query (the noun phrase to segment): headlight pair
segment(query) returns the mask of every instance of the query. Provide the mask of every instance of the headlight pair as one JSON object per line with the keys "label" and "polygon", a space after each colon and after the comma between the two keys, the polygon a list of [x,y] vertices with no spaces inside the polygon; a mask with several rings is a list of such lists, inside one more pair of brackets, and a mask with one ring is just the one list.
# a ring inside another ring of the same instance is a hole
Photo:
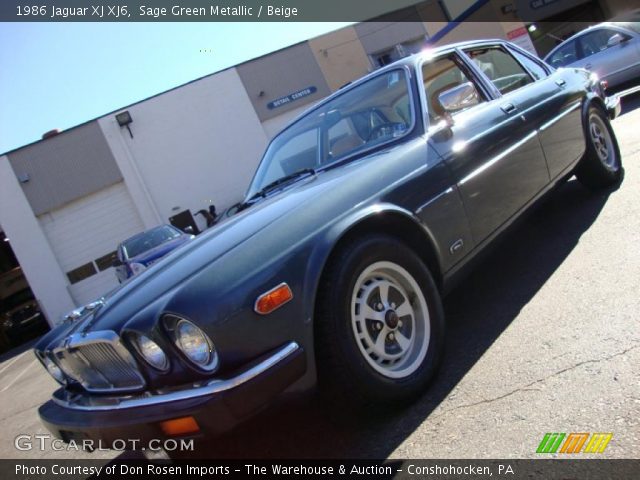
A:
{"label": "headlight pair", "polygon": [[[166,329],[179,351],[197,368],[208,371],[214,371],[218,365],[218,356],[212,342],[206,334],[193,323],[183,318],[172,315],[164,315],[163,320]],[[158,344],[143,334],[136,334],[133,341],[139,353],[149,365],[161,371],[166,371],[170,365],[167,355]]]}

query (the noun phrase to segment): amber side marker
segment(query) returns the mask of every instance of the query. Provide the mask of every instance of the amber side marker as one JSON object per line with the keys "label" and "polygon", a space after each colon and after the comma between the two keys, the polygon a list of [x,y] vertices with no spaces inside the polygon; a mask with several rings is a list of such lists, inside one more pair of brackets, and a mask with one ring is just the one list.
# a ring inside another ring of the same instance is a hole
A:
{"label": "amber side marker", "polygon": [[201,430],[200,429],[196,421],[193,417],[189,416],[190,417],[183,417],[161,422],[160,427],[165,434],[169,436],[176,436],[197,433]]}
{"label": "amber side marker", "polygon": [[256,301],[254,309],[258,313],[264,315],[269,314],[281,306],[290,301],[293,297],[292,291],[286,283],[283,283],[259,296]]}

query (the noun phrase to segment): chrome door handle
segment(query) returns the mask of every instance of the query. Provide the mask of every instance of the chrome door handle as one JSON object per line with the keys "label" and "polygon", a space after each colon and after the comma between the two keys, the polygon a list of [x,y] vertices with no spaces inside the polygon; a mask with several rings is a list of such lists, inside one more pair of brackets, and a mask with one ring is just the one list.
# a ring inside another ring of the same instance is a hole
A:
{"label": "chrome door handle", "polygon": [[590,70],[592,68],[592,64],[590,63],[589,63],[585,65],[585,69]]}
{"label": "chrome door handle", "polygon": [[556,81],[556,84],[561,87],[564,87],[566,85],[566,81],[564,79],[560,79]]}
{"label": "chrome door handle", "polygon": [[510,103],[508,103],[506,104],[501,106],[502,111],[508,114],[512,113],[517,110],[517,108],[514,104]]}

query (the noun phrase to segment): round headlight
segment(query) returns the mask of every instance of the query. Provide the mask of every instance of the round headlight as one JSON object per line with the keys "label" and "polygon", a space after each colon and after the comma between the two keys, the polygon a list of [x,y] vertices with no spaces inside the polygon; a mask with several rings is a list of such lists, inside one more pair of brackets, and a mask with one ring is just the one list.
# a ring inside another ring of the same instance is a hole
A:
{"label": "round headlight", "polygon": [[43,361],[46,368],[49,373],[54,379],[60,383],[65,383],[65,375],[59,367],[53,360],[48,357],[44,357]]}
{"label": "round headlight", "polygon": [[184,319],[180,319],[176,324],[174,330],[175,342],[177,346],[187,357],[190,360],[199,367],[208,370],[212,370],[217,367],[218,358],[211,342],[204,332],[192,323]]}
{"label": "round headlight", "polygon": [[159,345],[146,336],[144,335],[137,335],[134,341],[139,352],[146,362],[150,364],[153,367],[159,370],[166,370],[168,367],[168,359],[166,355]]}

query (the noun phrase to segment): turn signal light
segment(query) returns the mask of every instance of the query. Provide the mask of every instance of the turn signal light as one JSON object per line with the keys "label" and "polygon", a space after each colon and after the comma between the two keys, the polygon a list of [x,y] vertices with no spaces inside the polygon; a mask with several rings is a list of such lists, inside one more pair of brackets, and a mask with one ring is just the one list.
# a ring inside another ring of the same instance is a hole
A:
{"label": "turn signal light", "polygon": [[161,422],[160,426],[163,432],[169,436],[176,436],[197,433],[201,430],[200,429],[196,421],[193,417],[189,416],[190,417],[183,417]]}
{"label": "turn signal light", "polygon": [[290,301],[293,297],[292,291],[286,283],[282,283],[273,289],[259,296],[255,304],[254,310],[258,313],[264,315],[268,314]]}

